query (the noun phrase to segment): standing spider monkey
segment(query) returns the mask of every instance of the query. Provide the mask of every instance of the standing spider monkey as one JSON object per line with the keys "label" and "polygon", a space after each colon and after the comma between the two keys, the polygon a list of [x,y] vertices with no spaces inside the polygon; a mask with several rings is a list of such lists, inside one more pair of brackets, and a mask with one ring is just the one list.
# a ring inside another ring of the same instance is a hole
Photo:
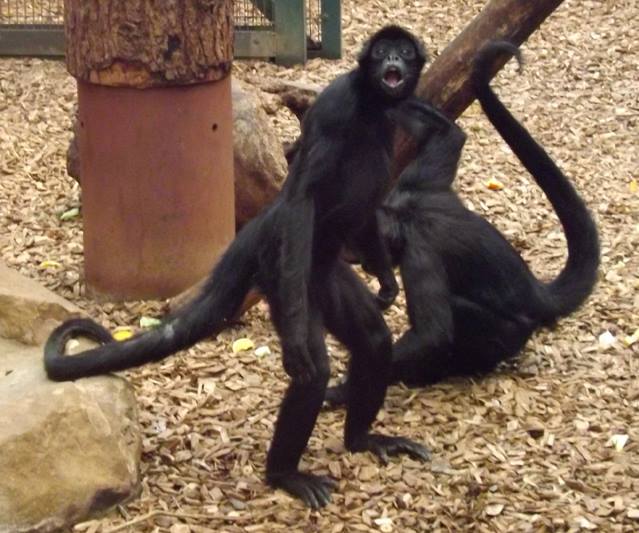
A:
{"label": "standing spider monkey", "polygon": [[[248,224],[238,234],[213,271],[198,297],[155,329],[117,344],[103,327],[88,319],[68,321],[53,331],[45,346],[45,369],[52,380],[65,380],[125,369],[162,359],[207,337],[235,315],[249,289],[256,285],[268,300],[274,325],[281,341],[283,365],[291,380],[282,402],[267,459],[266,479],[272,486],[282,488],[314,508],[327,505],[335,482],[328,478],[300,472],[297,466],[310,436],[323,401],[330,371],[324,336],[325,328],[344,344],[350,352],[351,387],[345,425],[345,447],[351,451],[371,451],[384,461],[388,455],[403,453],[425,460],[430,456],[424,447],[405,438],[370,433],[370,428],[384,400],[390,370],[392,338],[375,301],[363,283],[338,256],[345,240],[379,243],[378,267],[392,268],[378,231],[375,213],[388,187],[394,125],[385,113],[413,94],[426,58],[422,43],[408,31],[396,26],[387,26],[373,35],[360,52],[356,68],[331,82],[304,117],[299,148],[277,200]],[[104,345],[72,357],[63,356],[67,339],[79,334],[93,338]]]}
{"label": "standing spider monkey", "polygon": [[[420,146],[418,158],[403,171],[396,186],[378,212],[381,231],[401,274],[405,291],[410,327],[394,345],[391,381],[417,386],[435,383],[450,376],[465,376],[492,371],[500,362],[518,354],[536,329],[554,324],[557,319],[576,310],[592,291],[596,281],[599,262],[599,246],[596,226],[581,198],[545,151],[503,105],[489,85],[491,67],[497,55],[514,54],[521,63],[519,52],[511,43],[492,42],[482,49],[475,60],[472,78],[476,93],[485,114],[541,188],[552,205],[564,230],[568,249],[568,260],[560,274],[551,282],[539,281],[518,253],[494,226],[465,207],[451,187],[465,141],[465,134],[455,123],[425,103],[413,99],[392,111],[398,124],[414,137]],[[326,401],[334,405],[344,402],[350,380],[328,390]],[[376,252],[371,248],[360,249],[364,266],[377,275],[367,256]]]}

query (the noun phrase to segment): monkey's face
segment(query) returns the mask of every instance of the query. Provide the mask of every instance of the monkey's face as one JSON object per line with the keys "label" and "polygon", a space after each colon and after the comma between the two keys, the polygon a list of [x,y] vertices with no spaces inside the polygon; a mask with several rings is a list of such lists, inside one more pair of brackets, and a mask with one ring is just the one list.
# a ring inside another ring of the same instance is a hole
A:
{"label": "monkey's face", "polygon": [[404,29],[394,26],[389,26],[376,33],[363,48],[359,58],[360,66],[366,70],[369,81],[376,91],[393,100],[400,100],[404,99],[412,94],[417,84],[421,70],[425,62],[425,53],[421,44],[417,39]]}
{"label": "monkey's face", "polygon": [[371,51],[372,62],[375,66],[375,75],[383,91],[388,95],[394,98],[402,98],[411,93],[415,85],[414,70],[411,66],[416,60],[417,54],[414,44],[406,39],[393,40],[383,39],[374,44]]}

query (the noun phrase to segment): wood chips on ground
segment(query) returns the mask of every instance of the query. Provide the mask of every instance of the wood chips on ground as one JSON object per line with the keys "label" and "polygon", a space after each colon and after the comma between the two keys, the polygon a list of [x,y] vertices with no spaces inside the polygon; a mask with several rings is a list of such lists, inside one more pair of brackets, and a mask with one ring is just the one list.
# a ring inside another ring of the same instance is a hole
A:
{"label": "wood chips on ground", "polygon": [[[345,453],[342,446],[343,412],[322,412],[301,468],[331,475],[340,481],[330,506],[313,513],[280,491],[273,491],[263,483],[265,455],[286,381],[279,359],[279,348],[263,305],[252,310],[243,325],[158,364],[130,372],[139,400],[144,433],[143,488],[140,498],[98,520],[76,526],[76,531],[98,532],[313,531],[334,533],[356,531],[639,531],[639,342],[628,345],[639,325],[639,191],[638,121],[639,111],[639,5],[633,0],[566,1],[523,48],[527,66],[521,76],[508,66],[496,83],[502,97],[576,184],[598,220],[603,252],[600,282],[588,304],[553,330],[541,332],[532,339],[521,360],[484,380],[456,380],[423,390],[392,387],[375,428],[423,441],[434,451],[433,463],[424,465],[403,457],[381,467],[371,455]],[[2,260],[78,304],[107,326],[137,325],[141,316],[160,316],[165,306],[156,302],[99,305],[84,296],[80,218],[61,221],[59,215],[79,205],[79,188],[65,173],[65,152],[70,135],[76,85],[59,61],[0,58],[0,246]],[[468,204],[494,222],[522,252],[538,275],[549,278],[559,271],[565,258],[565,240],[547,201],[474,105],[460,119],[469,136],[457,184]],[[401,23],[421,36],[435,56],[483,6],[481,0],[343,1],[344,60],[313,60],[303,67],[285,68],[261,62],[236,62],[234,74],[258,86],[272,77],[324,84],[353,65],[354,56],[364,37],[385,22]],[[296,136],[297,123],[272,95],[264,94],[264,103],[284,141]],[[232,353],[233,340],[248,336],[257,347],[268,346],[272,353],[258,357],[253,351]],[[396,335],[406,325],[402,300],[385,314]],[[335,377],[344,371],[345,353],[337,344],[329,340]],[[485,185],[491,177],[505,184],[504,190],[490,191]]]}

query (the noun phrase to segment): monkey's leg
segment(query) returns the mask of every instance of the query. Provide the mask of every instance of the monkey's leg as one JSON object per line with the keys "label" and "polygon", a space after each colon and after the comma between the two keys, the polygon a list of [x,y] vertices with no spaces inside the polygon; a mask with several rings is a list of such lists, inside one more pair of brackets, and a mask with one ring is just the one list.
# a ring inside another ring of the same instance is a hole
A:
{"label": "monkey's leg", "polygon": [[338,262],[325,278],[322,305],[326,328],[350,350],[349,381],[347,396],[347,412],[345,428],[345,447],[352,451],[371,451],[386,463],[388,456],[404,453],[423,460],[428,460],[430,456],[427,448],[406,438],[382,435],[368,432],[383,403],[389,377],[392,343],[390,334],[373,297],[365,286],[346,264]]}
{"label": "monkey's leg", "polygon": [[452,358],[454,362],[455,375],[464,375],[483,374],[494,370],[499,363],[517,355],[525,345],[534,330],[534,323],[525,316],[513,314],[498,314],[488,308],[466,299],[458,297],[453,297],[452,304],[455,334],[454,338]]}
{"label": "monkey's leg", "polygon": [[[273,439],[267,456],[266,479],[271,486],[280,488],[299,498],[307,505],[313,508],[324,507],[330,500],[330,494],[335,485],[333,480],[325,476],[319,476],[300,472],[297,466],[311,434],[321,407],[330,373],[329,363],[324,340],[324,331],[319,310],[312,308],[309,313],[308,340],[308,347],[317,371],[316,376],[309,382],[302,383],[292,380],[286,392],[279,411]],[[276,302],[272,301],[271,310],[275,326],[279,333],[281,314]],[[284,342],[282,349],[286,349]]]}
{"label": "monkey's leg", "polygon": [[484,374],[494,370],[498,363],[517,354],[530,336],[532,329],[526,319],[499,315],[488,308],[461,297],[455,296],[450,298],[453,321],[453,333],[452,342],[429,343],[419,331],[419,326],[408,331],[395,343],[393,355],[393,381],[400,381],[410,386],[421,386],[437,383],[449,377]]}

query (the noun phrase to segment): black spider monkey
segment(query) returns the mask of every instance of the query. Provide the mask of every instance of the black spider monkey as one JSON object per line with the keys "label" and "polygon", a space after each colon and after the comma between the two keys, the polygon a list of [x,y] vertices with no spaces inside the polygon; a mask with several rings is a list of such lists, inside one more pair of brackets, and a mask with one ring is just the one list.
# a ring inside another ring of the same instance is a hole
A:
{"label": "black spider monkey", "polygon": [[[360,51],[357,68],[335,79],[317,99],[303,120],[299,147],[282,190],[275,202],[240,231],[213,271],[198,298],[164,321],[161,327],[116,344],[107,330],[93,321],[85,319],[65,322],[51,334],[45,346],[45,369],[52,380],[65,380],[126,369],[161,359],[206,338],[234,316],[250,288],[257,286],[269,301],[272,320],[281,341],[284,368],[292,379],[281,406],[267,460],[266,479],[273,486],[282,488],[314,508],[328,504],[334,483],[330,478],[300,472],[297,468],[321,407],[330,372],[323,330],[328,330],[347,347],[351,355],[350,370],[352,381],[345,426],[345,447],[352,451],[370,451],[382,458],[403,452],[426,461],[429,452],[422,446],[407,439],[370,433],[370,427],[383,403],[390,369],[392,338],[375,301],[363,283],[338,256],[346,239],[378,243],[380,253],[376,261],[391,265],[377,227],[375,212],[388,188],[394,125],[385,112],[412,95],[427,57],[419,39],[398,26],[387,26],[373,35]],[[67,339],[79,335],[90,336],[104,345],[72,357],[63,356]]]}
{"label": "black spider monkey", "polygon": [[[560,274],[551,282],[539,281],[518,253],[493,225],[465,207],[451,187],[465,141],[465,134],[455,123],[425,103],[412,98],[393,112],[397,121],[420,145],[418,158],[403,171],[396,186],[378,211],[380,228],[403,280],[410,327],[393,346],[392,381],[417,386],[435,383],[450,376],[467,376],[491,371],[501,362],[518,354],[536,329],[554,324],[557,319],[576,310],[594,289],[599,263],[599,244],[596,226],[581,198],[546,152],[504,106],[490,87],[490,70],[497,55],[505,54],[515,55],[521,63],[518,49],[509,42],[493,42],[481,49],[474,63],[472,79],[477,97],[487,117],[542,189],[552,205],[564,230],[568,248],[568,260]],[[327,391],[327,401],[331,404],[343,403],[349,380]],[[364,267],[368,268],[366,254],[375,250],[361,249]]]}

